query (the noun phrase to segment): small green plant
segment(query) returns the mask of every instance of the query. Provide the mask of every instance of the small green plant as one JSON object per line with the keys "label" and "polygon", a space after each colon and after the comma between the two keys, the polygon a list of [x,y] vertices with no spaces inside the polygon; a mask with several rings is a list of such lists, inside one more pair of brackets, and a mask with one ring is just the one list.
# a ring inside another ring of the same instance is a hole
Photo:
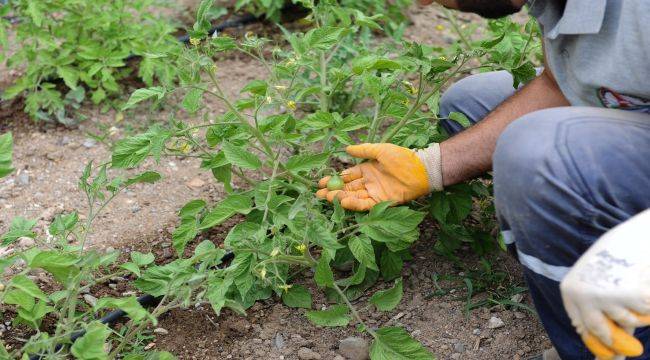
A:
{"label": "small green plant", "polygon": [[[120,80],[131,74],[132,70],[127,64],[127,60],[134,55],[142,58],[136,75],[150,87],[156,82],[167,84],[176,76],[175,69],[168,66],[166,56],[172,56],[180,45],[172,35],[175,30],[168,22],[149,13],[151,5],[159,3],[151,0],[121,1],[31,0],[11,1],[0,8],[3,14],[13,13],[19,21],[15,29],[17,41],[20,45],[14,54],[5,54],[8,67],[20,69],[23,74],[1,96],[5,100],[21,95],[25,96],[25,111],[36,119],[60,122],[66,124],[74,123],[68,113],[87,97],[96,105],[121,94]],[[6,32],[10,25],[6,20],[0,20],[0,43],[3,49],[9,49],[6,45]]]}
{"label": "small green plant", "polygon": [[0,135],[0,179],[7,176],[14,171],[12,166],[13,150],[13,138],[11,133],[8,133]]}

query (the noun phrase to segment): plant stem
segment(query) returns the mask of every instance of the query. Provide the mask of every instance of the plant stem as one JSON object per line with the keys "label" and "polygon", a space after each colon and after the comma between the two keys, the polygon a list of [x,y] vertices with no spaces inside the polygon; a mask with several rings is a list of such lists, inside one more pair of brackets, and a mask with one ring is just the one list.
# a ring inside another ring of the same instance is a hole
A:
{"label": "plant stem", "polygon": [[444,13],[455,32],[456,32],[466,48],[466,50],[471,50],[472,48],[471,44],[470,43],[458,25],[456,17],[453,13],[446,8],[443,8]]}
{"label": "plant stem", "polygon": [[334,281],[333,286],[335,290],[344,301],[357,321],[364,326],[364,327],[367,332],[376,339],[377,335],[369,326],[367,326],[357,311],[355,307],[349,300],[345,294],[335,282]]}
{"label": "plant stem", "polygon": [[326,92],[327,84],[327,60],[325,56],[325,52],[323,50],[320,54],[320,82],[321,88],[320,103],[320,107],[321,111],[325,112],[329,112],[329,97]]}
{"label": "plant stem", "polygon": [[375,103],[373,119],[371,123],[371,126],[367,141],[368,143],[372,143],[373,142],[377,132],[378,126],[379,128],[379,115],[381,107],[381,103],[380,101],[376,101]]}

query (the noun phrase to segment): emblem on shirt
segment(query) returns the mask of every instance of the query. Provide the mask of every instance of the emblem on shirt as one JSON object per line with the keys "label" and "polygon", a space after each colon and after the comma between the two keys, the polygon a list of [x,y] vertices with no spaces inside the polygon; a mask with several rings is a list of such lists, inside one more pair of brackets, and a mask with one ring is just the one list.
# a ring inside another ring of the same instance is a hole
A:
{"label": "emblem on shirt", "polygon": [[603,106],[608,108],[632,111],[646,113],[650,114],[650,100],[628,95],[621,94],[602,86],[598,91],[598,96]]}

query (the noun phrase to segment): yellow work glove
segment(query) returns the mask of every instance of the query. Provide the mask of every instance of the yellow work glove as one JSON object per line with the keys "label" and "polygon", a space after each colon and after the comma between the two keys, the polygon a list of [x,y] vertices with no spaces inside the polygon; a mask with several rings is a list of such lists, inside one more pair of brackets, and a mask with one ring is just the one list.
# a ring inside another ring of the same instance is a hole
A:
{"label": "yellow work glove", "polygon": [[634,328],[650,325],[650,210],[646,210],[607,232],[582,255],[561,282],[560,289],[565,308],[568,314],[586,346],[600,360],[622,359],[641,355],[644,351],[643,344],[633,336]]}
{"label": "yellow work glove", "polygon": [[392,201],[398,204],[407,202],[427,194],[432,190],[440,190],[442,186],[442,175],[440,169],[440,153],[438,145],[434,144],[431,148],[416,152],[410,149],[391,144],[365,144],[349,146],[346,150],[350,156],[370,160],[345,170],[341,173],[344,184],[343,190],[327,190],[327,183],[331,180],[329,176],[320,180],[317,196],[322,199],[326,199],[331,202],[337,197],[343,208],[355,211],[367,211],[380,202]]}

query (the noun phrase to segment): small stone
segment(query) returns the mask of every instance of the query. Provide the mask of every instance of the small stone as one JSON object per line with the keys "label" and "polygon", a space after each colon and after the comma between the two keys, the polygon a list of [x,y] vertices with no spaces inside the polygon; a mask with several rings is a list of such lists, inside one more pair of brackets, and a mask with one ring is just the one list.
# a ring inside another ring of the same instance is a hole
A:
{"label": "small stone", "polygon": [[29,185],[30,181],[30,177],[29,174],[23,171],[24,172],[20,172],[17,176],[17,184],[20,186],[25,186]]}
{"label": "small stone", "polygon": [[140,206],[136,204],[137,205],[132,206],[131,211],[133,212],[131,213],[136,213],[140,211],[141,209],[141,207]]}
{"label": "small stone", "polygon": [[495,316],[492,316],[488,321],[487,328],[492,329],[496,329],[505,326],[505,323],[499,318]]}
{"label": "small stone", "polygon": [[298,351],[297,354],[298,358],[302,360],[320,360],[321,356],[317,353],[310,349],[305,347],[301,347]]}
{"label": "small stone", "polygon": [[369,349],[368,343],[365,339],[357,337],[349,337],[344,339],[339,342],[338,352],[347,359],[352,360],[364,360],[368,359]]}
{"label": "small stone", "polygon": [[510,300],[513,302],[518,303],[522,302],[524,295],[520,293],[513,295]]}
{"label": "small stone", "polygon": [[513,313],[515,318],[518,319],[522,319],[526,318],[526,315],[523,313],[518,311],[514,311]]}
{"label": "small stone", "polygon": [[200,177],[196,177],[186,182],[186,186],[187,186],[192,189],[199,189],[203,187],[206,183]]}
{"label": "small stone", "polygon": [[478,329],[474,329],[473,331],[473,335],[476,335],[477,336],[481,334],[481,330],[477,328]]}
{"label": "small stone", "polygon": [[334,360],[346,360],[345,358],[340,355],[336,355],[333,359]]}
{"label": "small stone", "polygon": [[35,240],[29,237],[20,237],[18,240],[18,247],[22,248],[23,249],[27,249],[33,247],[35,244]]}
{"label": "small stone", "polygon": [[173,255],[170,249],[171,248],[163,248],[162,255],[164,259],[168,259],[172,257]]}
{"label": "small stone", "polygon": [[281,333],[277,333],[274,340],[274,346],[279,350],[283,349],[285,346],[284,338],[283,337]]}
{"label": "small stone", "polygon": [[94,147],[96,144],[97,143],[95,139],[89,138],[86,138],[82,144],[85,148],[89,149]]}
{"label": "small stone", "polygon": [[455,353],[451,355],[451,359],[455,359],[453,360],[459,359],[461,358],[461,354],[457,353]]}
{"label": "small stone", "polygon": [[156,346],[156,343],[152,342],[148,344],[144,347],[145,352],[146,351],[149,350]]}
{"label": "small stone", "polygon": [[97,302],[97,298],[90,294],[84,294],[83,297],[85,302],[92,307],[94,307],[95,306]]}
{"label": "small stone", "polygon": [[164,328],[160,327],[155,329],[154,330],[153,332],[160,335],[165,335],[169,334],[169,331]]}
{"label": "small stone", "polygon": [[109,283],[108,286],[109,288],[113,289],[117,289],[117,284],[113,283]]}
{"label": "small stone", "polygon": [[456,342],[453,346],[454,352],[459,353],[463,353],[465,350],[465,346],[462,342],[458,341],[460,342]]}

